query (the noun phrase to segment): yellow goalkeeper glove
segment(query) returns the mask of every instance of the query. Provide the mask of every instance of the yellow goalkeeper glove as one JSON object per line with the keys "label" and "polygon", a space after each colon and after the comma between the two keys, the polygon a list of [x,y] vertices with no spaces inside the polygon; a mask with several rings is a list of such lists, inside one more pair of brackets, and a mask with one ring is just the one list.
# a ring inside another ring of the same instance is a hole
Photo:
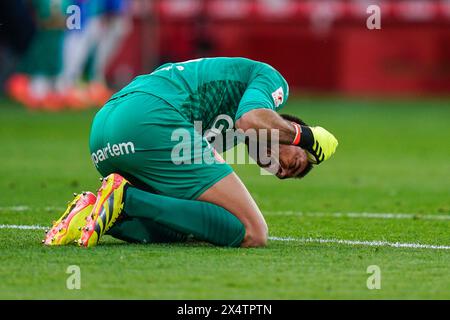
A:
{"label": "yellow goalkeeper glove", "polygon": [[319,126],[315,127],[301,126],[302,131],[299,146],[303,148],[307,153],[308,159],[311,163],[318,164],[324,161],[329,159],[335,152],[338,145],[338,142],[334,135],[329,132],[325,129]]}

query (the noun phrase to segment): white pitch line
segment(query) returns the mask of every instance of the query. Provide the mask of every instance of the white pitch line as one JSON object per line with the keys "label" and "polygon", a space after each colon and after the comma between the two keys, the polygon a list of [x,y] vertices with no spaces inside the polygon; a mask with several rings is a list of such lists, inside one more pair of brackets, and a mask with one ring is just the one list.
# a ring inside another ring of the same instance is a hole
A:
{"label": "white pitch line", "polygon": [[437,215],[429,214],[407,213],[379,213],[357,212],[342,213],[340,212],[331,213],[317,212],[306,212],[284,211],[269,211],[265,214],[272,215],[288,215],[310,217],[321,217],[344,218],[360,218],[383,219],[407,219],[430,220],[450,220],[450,215]]}
{"label": "white pitch line", "polygon": [[0,227],[0,229],[10,229],[29,230],[44,230],[48,227],[45,227],[37,225],[9,225],[1,224]]}
{"label": "white pitch line", "polygon": [[[311,243],[327,243],[349,245],[353,246],[357,245],[364,246],[369,246],[382,247],[384,246],[398,248],[427,249],[450,250],[450,246],[413,243],[388,242],[386,241],[367,241],[353,240],[333,239],[311,238],[303,238],[281,237],[269,237],[269,240],[276,241],[290,242]],[[47,227],[36,225],[9,225],[1,224],[0,229],[7,229],[30,230],[42,230],[47,229]]]}
{"label": "white pitch line", "polygon": [[8,211],[19,212],[23,212],[31,210],[31,208],[27,206],[21,205],[17,206],[3,207],[0,207],[0,211]]}
{"label": "white pitch line", "polygon": [[404,248],[423,249],[449,250],[450,250],[450,246],[413,243],[388,242],[386,241],[368,241],[352,240],[332,239],[310,238],[294,238],[286,237],[288,238],[278,237],[269,237],[270,240],[277,241],[289,242],[312,243],[324,243],[341,244],[354,246],[357,245],[363,246],[384,247]]}
{"label": "white pitch line", "polygon": [[28,206],[22,205],[20,205],[18,206],[0,207],[0,212],[4,211],[17,212],[28,212],[33,210],[36,211],[43,211],[47,212],[54,211],[62,211],[66,208],[60,207],[49,206],[42,208],[32,208]]}

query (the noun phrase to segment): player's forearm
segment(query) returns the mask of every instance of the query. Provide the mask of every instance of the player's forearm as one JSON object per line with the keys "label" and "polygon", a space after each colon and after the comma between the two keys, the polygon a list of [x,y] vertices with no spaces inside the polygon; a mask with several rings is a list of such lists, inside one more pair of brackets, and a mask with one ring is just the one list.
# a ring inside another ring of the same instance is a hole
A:
{"label": "player's forearm", "polygon": [[267,109],[255,109],[243,115],[236,123],[236,127],[245,131],[248,137],[247,130],[253,129],[259,131],[256,139],[261,139],[261,129],[267,130],[267,139],[273,143],[272,138],[273,129],[278,131],[278,143],[283,144],[296,145],[308,152],[308,159],[313,163],[318,164],[331,157],[337,148],[338,142],[336,138],[328,131],[321,127],[311,127],[293,122],[286,121],[274,111]]}
{"label": "player's forearm", "polygon": [[274,111],[267,109],[255,109],[244,114],[236,123],[236,127],[243,130],[245,132],[252,129],[258,132],[263,129],[267,130],[267,138],[270,140],[272,136],[272,130],[277,130],[278,132],[279,143],[284,144],[292,144],[292,143],[296,137],[297,132],[295,126],[287,121],[286,121]]}

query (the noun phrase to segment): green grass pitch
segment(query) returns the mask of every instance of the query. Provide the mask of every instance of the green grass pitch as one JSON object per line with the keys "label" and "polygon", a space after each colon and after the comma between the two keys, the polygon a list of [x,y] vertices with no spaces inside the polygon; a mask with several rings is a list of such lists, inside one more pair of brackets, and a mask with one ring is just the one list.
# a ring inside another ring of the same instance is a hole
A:
{"label": "green grass pitch", "polygon": [[[11,229],[10,225],[27,226],[34,225],[45,226],[59,216],[73,192],[98,189],[98,175],[90,161],[87,145],[90,123],[95,111],[51,113],[31,113],[6,100],[0,101],[0,299],[90,299],[94,298],[145,299],[377,299],[450,298],[450,129],[450,100],[435,99],[403,100],[385,99],[377,100],[294,97],[284,112],[297,114],[310,123],[316,123],[328,128],[338,137],[340,144],[335,157],[314,170],[302,181],[280,181],[273,177],[259,175],[259,169],[252,165],[234,167],[267,217],[271,236],[291,241],[271,240],[265,249],[230,249],[213,247],[205,244],[151,245],[130,245],[107,236],[97,248],[83,249],[75,247],[46,248],[39,243],[43,236],[42,230]],[[69,290],[66,286],[68,265],[79,265],[81,272],[81,290]],[[369,265],[378,265],[381,271],[381,290],[369,290],[366,284]],[[437,249],[391,246],[384,244],[371,247],[373,241],[414,245],[419,244],[442,246]],[[381,213],[367,216],[362,213]],[[338,243],[337,239],[351,242]],[[311,237],[311,242],[301,241]]]}

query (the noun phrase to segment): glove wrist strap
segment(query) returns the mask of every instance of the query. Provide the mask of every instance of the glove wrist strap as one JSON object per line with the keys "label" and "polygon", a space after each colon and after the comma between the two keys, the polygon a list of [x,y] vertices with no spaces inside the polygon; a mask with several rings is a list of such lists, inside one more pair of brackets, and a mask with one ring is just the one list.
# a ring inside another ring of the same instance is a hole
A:
{"label": "glove wrist strap", "polygon": [[301,138],[302,129],[301,129],[300,125],[294,122],[292,122],[293,127],[294,125],[295,130],[295,134],[294,141],[293,139],[292,145],[299,145]]}
{"label": "glove wrist strap", "polygon": [[301,138],[298,145],[302,148],[308,151],[312,151],[313,146],[314,142],[314,137],[311,129],[307,126],[305,126],[301,125]]}

